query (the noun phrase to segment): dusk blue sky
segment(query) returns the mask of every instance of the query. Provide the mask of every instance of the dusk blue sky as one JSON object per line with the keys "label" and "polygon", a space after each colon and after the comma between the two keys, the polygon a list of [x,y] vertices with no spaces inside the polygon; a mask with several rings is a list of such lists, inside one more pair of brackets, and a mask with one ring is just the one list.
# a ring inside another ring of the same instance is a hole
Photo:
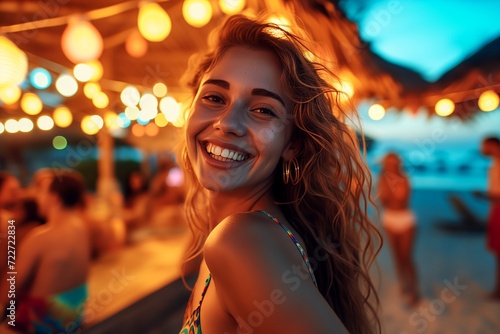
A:
{"label": "dusk blue sky", "polygon": [[465,58],[478,50],[485,44],[500,36],[500,1],[496,0],[358,0],[348,0],[343,2],[349,18],[357,22],[362,39],[371,43],[372,50],[389,61],[406,66],[422,74],[424,78],[430,81],[434,81]]}

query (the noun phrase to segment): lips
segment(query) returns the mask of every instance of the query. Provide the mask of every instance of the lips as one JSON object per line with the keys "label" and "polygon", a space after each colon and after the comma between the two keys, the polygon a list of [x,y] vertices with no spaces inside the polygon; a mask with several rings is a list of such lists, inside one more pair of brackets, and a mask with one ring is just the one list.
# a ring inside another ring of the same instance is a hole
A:
{"label": "lips", "polygon": [[205,150],[213,159],[224,162],[241,162],[248,159],[250,155],[227,147],[223,147],[210,142],[206,142],[205,145]]}

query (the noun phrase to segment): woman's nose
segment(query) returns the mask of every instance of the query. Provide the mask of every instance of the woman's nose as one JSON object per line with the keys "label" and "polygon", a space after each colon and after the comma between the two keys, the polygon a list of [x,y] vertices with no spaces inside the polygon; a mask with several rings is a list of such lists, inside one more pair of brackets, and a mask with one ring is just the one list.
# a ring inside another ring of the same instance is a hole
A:
{"label": "woman's nose", "polygon": [[217,120],[213,125],[214,129],[220,130],[223,134],[232,134],[238,136],[243,136],[246,130],[244,122],[244,114],[242,106],[232,105],[227,109],[223,111]]}

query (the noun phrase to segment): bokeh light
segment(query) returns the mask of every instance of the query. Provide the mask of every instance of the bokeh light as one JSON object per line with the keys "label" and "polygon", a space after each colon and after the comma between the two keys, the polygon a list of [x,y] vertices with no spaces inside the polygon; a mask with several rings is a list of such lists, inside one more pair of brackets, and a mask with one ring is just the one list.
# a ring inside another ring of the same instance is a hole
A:
{"label": "bokeh light", "polygon": [[59,106],[54,110],[53,114],[53,118],[55,123],[58,127],[65,128],[71,125],[73,118],[71,111],[65,106]]}
{"label": "bokeh light", "polygon": [[157,82],[153,87],[153,92],[155,96],[159,98],[164,97],[167,93],[167,87],[164,83],[160,82]]}
{"label": "bokeh light", "polygon": [[139,92],[136,87],[132,86],[126,86],[122,91],[120,95],[120,98],[123,104],[127,106],[136,106],[139,102],[141,97]]}
{"label": "bokeh light", "polygon": [[30,76],[30,82],[32,86],[38,89],[45,89],[51,85],[52,81],[52,77],[50,73],[46,69],[42,68],[36,68],[31,71]]}
{"label": "bokeh light", "polygon": [[0,122],[0,134],[1,134],[5,131],[5,127],[3,123]]}
{"label": "bokeh light", "polygon": [[167,96],[169,97],[162,98],[160,101],[160,111],[165,114],[167,121],[171,122],[175,122],[181,115],[181,109],[179,104],[173,97]]}
{"label": "bokeh light", "polygon": [[99,32],[90,22],[79,19],[71,19],[62,36],[61,43],[63,52],[67,58],[75,64],[94,60],[99,58],[103,50],[103,39]]}
{"label": "bokeh light", "polygon": [[159,130],[158,126],[154,123],[150,123],[145,126],[145,132],[147,136],[153,137],[159,134]]}
{"label": "bokeh light", "polygon": [[102,92],[98,92],[93,96],[92,101],[95,107],[98,108],[103,109],[107,107],[109,103],[109,99],[106,93]]}
{"label": "bokeh light", "polygon": [[247,1],[243,0],[219,0],[219,6],[222,12],[227,15],[233,15],[241,12],[245,6]]}
{"label": "bokeh light", "polygon": [[10,119],[5,122],[5,130],[9,133],[17,133],[19,130],[19,125],[17,120],[13,119]]}
{"label": "bokeh light", "polygon": [[125,128],[129,127],[131,123],[130,118],[129,120],[124,112],[123,112],[118,115],[118,121],[117,119],[118,126],[122,127],[120,128]]}
{"label": "bokeh light", "polygon": [[33,122],[30,119],[26,118],[22,118],[18,121],[19,131],[24,132],[30,132],[32,129],[33,131],[34,126]]}
{"label": "bokeh light", "polygon": [[28,60],[26,54],[22,50],[17,47],[17,45],[4,36],[0,34],[0,48],[1,52],[0,63],[0,86],[13,85],[18,85],[25,79],[28,68]]}
{"label": "bokeh light", "polygon": [[141,125],[136,123],[136,124],[133,125],[131,129],[132,134],[137,137],[141,137],[144,136],[145,132],[145,130],[144,126]]}
{"label": "bokeh light", "polygon": [[386,112],[384,107],[382,105],[378,104],[374,104],[369,108],[368,113],[369,117],[373,120],[380,120],[384,117]]}
{"label": "bokeh light", "polygon": [[185,0],[182,7],[182,12],[183,16],[187,23],[194,27],[199,28],[204,26],[211,20],[212,16],[212,7],[210,2],[206,0]]}
{"label": "bokeh light", "polygon": [[152,94],[150,93],[146,93],[142,95],[139,102],[139,105],[141,109],[154,109],[158,107],[158,101],[156,97]]}
{"label": "bokeh light", "polygon": [[56,81],[55,85],[58,92],[62,95],[66,97],[70,97],[77,93],[78,88],[78,84],[74,77],[68,74],[61,74]]}
{"label": "bokeh light", "polygon": [[118,115],[114,112],[110,111],[106,111],[104,115],[104,123],[108,129],[115,129],[119,127],[118,120]]}
{"label": "bokeh light", "polygon": [[86,82],[90,80],[92,76],[92,69],[88,64],[84,63],[80,63],[76,65],[75,66],[73,70],[73,74],[76,79],[81,82]]}
{"label": "bokeh light", "polygon": [[63,136],[58,135],[53,138],[52,143],[53,147],[58,150],[62,150],[66,148],[67,146],[67,139]]}
{"label": "bokeh light", "polygon": [[142,36],[138,30],[134,30],[127,38],[125,44],[125,48],[128,54],[133,57],[138,58],[143,57],[147,52],[148,48],[148,44],[147,42]]}
{"label": "bokeh light", "polygon": [[92,118],[92,116],[88,115],[84,117],[83,118],[81,122],[81,128],[84,133],[89,135],[93,135],[97,133],[100,129],[98,125]]}
{"label": "bokeh light", "polygon": [[165,116],[166,115],[162,113],[158,113],[155,118],[154,120],[155,124],[159,127],[164,127],[169,124],[168,123],[168,122]]}
{"label": "bokeh light", "polygon": [[12,85],[9,85],[5,86],[1,86],[0,89],[0,100],[9,105],[12,104],[16,103],[19,99],[21,95],[21,90],[18,86]]}
{"label": "bokeh light", "polygon": [[50,130],[54,127],[54,123],[53,119],[49,116],[45,115],[41,116],[37,119],[37,124],[38,128],[44,131],[46,131]]}
{"label": "bokeh light", "polygon": [[494,110],[498,108],[499,104],[499,98],[498,94],[494,91],[493,90],[490,90],[483,92],[480,96],[478,101],[478,105],[481,110],[485,112],[489,112]]}
{"label": "bokeh light", "polygon": [[101,79],[103,75],[103,67],[101,63],[98,59],[96,59],[86,63],[86,65],[90,67],[92,75],[91,76],[90,81],[97,81]]}
{"label": "bokeh light", "polygon": [[455,105],[453,101],[449,99],[441,99],[436,103],[435,107],[435,111],[437,115],[444,117],[451,115],[454,111],[455,107]]}
{"label": "bokeh light", "polygon": [[26,113],[30,115],[35,115],[39,114],[42,110],[43,108],[43,104],[40,98],[36,94],[28,92],[24,94],[21,100],[21,109]]}
{"label": "bokeh light", "polygon": [[87,82],[84,86],[84,94],[88,99],[92,99],[96,93],[101,92],[101,88],[99,84],[95,82]]}
{"label": "bokeh light", "polygon": [[135,106],[128,106],[127,108],[126,106],[125,113],[126,117],[130,120],[136,120],[139,116],[139,109]]}
{"label": "bokeh light", "polygon": [[148,3],[141,6],[139,11],[138,20],[138,27],[141,34],[144,38],[152,42],[158,42],[162,41],[170,34],[172,26],[171,19],[167,13],[159,4],[155,3]]}

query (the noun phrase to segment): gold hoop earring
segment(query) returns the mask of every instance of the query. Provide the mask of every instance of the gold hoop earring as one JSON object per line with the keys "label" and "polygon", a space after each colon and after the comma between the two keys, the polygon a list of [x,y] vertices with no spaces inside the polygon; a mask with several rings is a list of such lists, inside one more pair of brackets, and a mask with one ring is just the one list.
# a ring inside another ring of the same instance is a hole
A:
{"label": "gold hoop earring", "polygon": [[300,176],[300,168],[297,160],[295,158],[288,161],[283,160],[283,180],[284,184],[288,184],[288,182],[291,182],[291,184],[295,185],[298,183]]}

